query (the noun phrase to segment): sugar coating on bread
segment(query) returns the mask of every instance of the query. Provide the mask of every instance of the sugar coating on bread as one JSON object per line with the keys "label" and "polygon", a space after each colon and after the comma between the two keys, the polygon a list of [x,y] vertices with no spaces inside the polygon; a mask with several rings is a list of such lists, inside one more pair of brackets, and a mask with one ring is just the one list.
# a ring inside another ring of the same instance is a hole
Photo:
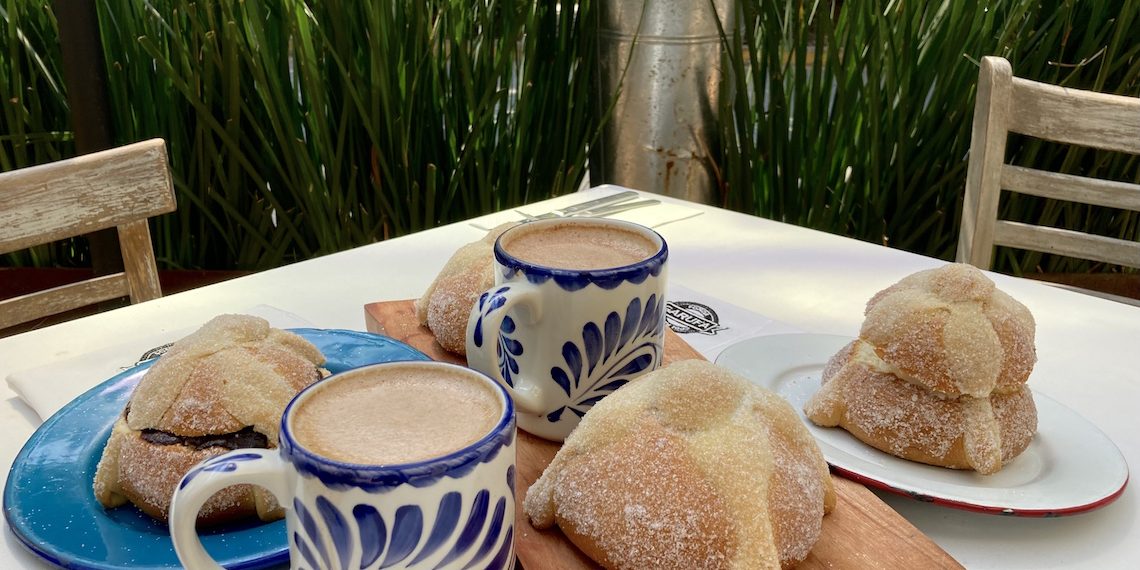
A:
{"label": "sugar coating on bread", "polygon": [[805,413],[815,423],[824,427],[840,426],[862,441],[884,452],[913,461],[957,469],[971,469],[983,474],[995,473],[1027,447],[1036,431],[1037,419],[1035,406],[1029,388],[1022,384],[1014,391],[994,393],[984,399],[968,396],[948,397],[903,380],[892,373],[893,368],[881,360],[869,344],[856,339],[832,357],[825,368],[820,389],[805,405]]}
{"label": "sugar coating on bread", "polygon": [[316,371],[325,359],[314,345],[294,334],[270,328],[264,319],[242,315],[221,315],[208,322],[199,329],[176,343],[149,369],[131,397],[127,423],[132,430],[155,429],[186,436],[228,433],[249,426],[276,442],[281,413],[288,402],[300,389],[317,379]]}
{"label": "sugar coating on bread", "polygon": [[606,568],[777,568],[805,559],[820,534],[823,516],[834,506],[835,496],[826,464],[817,446],[791,407],[777,396],[710,362],[682,361],[653,372],[609,395],[590,410],[525,498],[525,510],[535,527],[544,528],[557,524],[577,546]]}
{"label": "sugar coating on bread", "polygon": [[[638,429],[631,433],[629,443],[605,447],[566,465],[553,492],[553,504],[558,505],[557,521],[566,533],[577,537],[584,551],[593,554],[603,566],[610,568],[661,568],[660,560],[689,561],[689,567],[729,568],[728,552],[735,550],[738,529],[725,504],[710,481],[701,475],[697,463],[688,453],[683,439],[658,427]],[[617,532],[611,531],[615,521],[621,521],[622,528]]]}
{"label": "sugar coating on bread", "polygon": [[[245,315],[220,315],[177,342],[143,375],[120,419],[116,421],[96,471],[94,486],[95,497],[108,509],[130,501],[152,517],[165,519],[173,489],[182,476],[197,462],[227,452],[227,448],[213,444],[200,449],[180,443],[160,444],[144,440],[142,430],[154,430],[182,438],[230,435],[250,427],[264,436],[270,447],[276,447],[281,414],[294,395],[327,372],[319,368],[326,359],[316,347],[296,334],[271,328],[264,319]],[[270,495],[259,487],[239,486],[215,495],[203,508],[198,521],[209,523],[222,522],[232,517],[256,513],[264,519],[279,518],[282,512]]]}
{"label": "sugar coating on bread", "polygon": [[418,322],[431,330],[440,346],[450,352],[462,355],[466,353],[466,326],[471,310],[480,294],[494,285],[493,260],[493,250],[495,242],[500,235],[516,223],[512,222],[499,225],[491,230],[481,239],[463,246],[452,255],[421,297],[415,300],[414,306]]}
{"label": "sugar coating on bread", "polygon": [[118,477],[122,469],[120,463],[122,443],[131,433],[124,418],[121,414],[112,427],[112,431],[97,467],[93,488],[97,500],[106,508],[113,508],[126,504],[129,499],[121,492]]}
{"label": "sugar coating on bread", "polygon": [[[181,445],[177,450],[151,444],[142,439],[139,432],[129,432],[122,438],[118,461],[120,471],[116,492],[150,516],[165,521],[169,510],[170,496],[183,475],[200,462],[220,454],[217,448],[195,449]],[[217,492],[204,504],[198,516],[199,523],[210,525],[256,513],[256,495],[268,495],[268,500],[274,500],[267,492],[251,485],[235,485]]]}
{"label": "sugar coating on bread", "polygon": [[947,396],[969,395],[980,398],[987,397],[994,391],[1013,392],[1027,380],[1036,360],[1034,339],[1035,323],[1027,308],[1001,291],[979,270],[966,264],[947,264],[939,268],[915,273],[877,294],[868,302],[860,337],[872,345],[882,361],[893,367],[892,372],[900,378]]}

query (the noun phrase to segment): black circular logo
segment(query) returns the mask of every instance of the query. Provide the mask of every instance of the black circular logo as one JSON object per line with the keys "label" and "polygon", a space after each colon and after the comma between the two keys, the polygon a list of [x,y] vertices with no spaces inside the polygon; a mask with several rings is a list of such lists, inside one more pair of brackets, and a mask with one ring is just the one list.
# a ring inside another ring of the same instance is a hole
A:
{"label": "black circular logo", "polygon": [[695,333],[713,336],[720,330],[726,330],[719,323],[719,318],[716,312],[709,306],[691,301],[668,301],[666,305],[666,322],[673,331],[679,334],[686,334]]}

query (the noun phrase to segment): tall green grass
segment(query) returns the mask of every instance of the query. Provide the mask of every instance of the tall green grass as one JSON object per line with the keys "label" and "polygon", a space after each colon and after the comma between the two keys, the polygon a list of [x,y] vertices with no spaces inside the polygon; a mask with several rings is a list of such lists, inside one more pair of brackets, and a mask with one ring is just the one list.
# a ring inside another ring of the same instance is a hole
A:
{"label": "tall green grass", "polygon": [[161,220],[156,234],[164,261],[171,266],[265,268],[427,228],[575,189],[583,178],[587,144],[596,124],[586,111],[594,39],[587,32],[590,3],[441,0],[395,0],[379,2],[272,0],[223,0],[152,2],[101,0],[102,29],[118,132],[123,140],[162,135],[168,142],[181,206],[173,218]]}
{"label": "tall green grass", "polygon": [[[0,0],[0,42],[0,172],[60,159],[74,153],[69,124],[69,112],[61,74],[56,20],[47,3],[24,0]],[[5,256],[11,265],[41,265],[56,259],[74,259],[82,256],[71,242],[49,245]]]}
{"label": "tall green grass", "polygon": [[[260,269],[320,255],[574,190],[585,175],[587,152],[600,122],[589,110],[595,56],[596,0],[388,0],[380,2],[278,0],[98,0],[117,139],[122,143],[159,135],[167,140],[180,208],[155,222],[156,250],[164,267]],[[1010,58],[1017,76],[1140,97],[1140,0],[996,0],[986,3],[931,1],[740,0],[741,26],[727,46],[731,88],[722,113],[721,203],[731,208],[946,259],[954,258],[979,58],[994,54]],[[0,0],[3,46],[0,50],[0,168],[9,169],[72,154],[55,19],[46,0]],[[1135,158],[1014,138],[1009,149],[1015,163],[1125,180],[1140,180]],[[1131,239],[1138,238],[1136,215],[1015,196],[1002,202],[1003,217],[1035,219]],[[1102,269],[1032,253],[999,249],[997,269],[1018,271]],[[77,251],[37,252],[4,263],[58,263]]]}
{"label": "tall green grass", "polygon": [[[727,102],[722,134],[726,142],[724,201],[729,206],[769,217],[947,259],[955,255],[979,61],[985,54],[1006,56],[1019,76],[1070,86],[1140,96],[1140,43],[1135,35],[1139,4],[1134,1],[993,1],[980,5],[950,0],[923,2],[880,0],[854,2],[741,0],[744,28],[728,47],[737,97]],[[1010,150],[1017,163],[1037,166],[1062,165],[1066,170],[1117,179],[1140,179],[1134,157],[1115,157],[1085,149],[1056,149],[1037,142],[1014,140]],[[1060,224],[1084,227],[1132,239],[1139,238],[1134,217],[1025,199],[1007,200],[1003,215],[1013,218],[1041,215]],[[1070,260],[1044,259],[1038,254],[1002,250],[997,267],[1017,271],[1082,269]]]}

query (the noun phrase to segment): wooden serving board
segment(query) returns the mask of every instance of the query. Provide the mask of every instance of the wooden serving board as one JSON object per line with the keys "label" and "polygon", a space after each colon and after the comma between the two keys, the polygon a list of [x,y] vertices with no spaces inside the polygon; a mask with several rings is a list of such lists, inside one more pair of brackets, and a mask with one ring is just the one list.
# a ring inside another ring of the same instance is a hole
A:
{"label": "wooden serving board", "polygon": [[[838,500],[835,510],[824,518],[821,536],[806,560],[797,568],[806,569],[924,568],[963,568],[958,563],[921,532],[860,484],[833,475]],[[523,511],[523,497],[557,453],[561,444],[541,439],[519,429],[517,441],[516,555],[527,570],[585,570],[599,567],[580,552],[556,527],[545,530],[534,529]],[[367,330],[394,338],[415,347],[434,359],[466,365],[466,358],[446,352],[436,341],[430,330],[417,324],[412,300],[374,302],[364,307]],[[703,357],[667,328],[664,359],[665,363]]]}

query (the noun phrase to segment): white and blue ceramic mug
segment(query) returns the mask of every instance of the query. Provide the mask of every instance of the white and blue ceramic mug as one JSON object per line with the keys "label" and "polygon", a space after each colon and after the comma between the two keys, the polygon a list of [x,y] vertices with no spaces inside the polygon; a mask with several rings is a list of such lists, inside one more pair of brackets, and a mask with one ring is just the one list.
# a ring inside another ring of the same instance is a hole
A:
{"label": "white and blue ceramic mug", "polygon": [[495,286],[480,295],[469,317],[466,339],[468,365],[494,378],[509,391],[517,406],[519,427],[535,435],[555,441],[564,440],[594,404],[629,381],[660,366],[663,357],[664,313],[668,250],[665,240],[652,229],[628,222],[595,218],[569,218],[532,221],[513,227],[500,236],[494,246]]}
{"label": "white and blue ceramic mug", "polygon": [[[515,425],[513,404],[505,390],[483,374],[460,366],[434,361],[380,363],[346,371],[309,386],[290,401],[281,420],[278,449],[241,449],[203,462],[187,473],[174,493],[168,526],[181,564],[189,568],[219,568],[203,548],[195,528],[196,515],[206,500],[218,490],[236,484],[256,484],[268,489],[285,508],[291,568],[510,568],[514,567],[515,463]],[[393,462],[372,457],[412,457],[416,460]]]}

